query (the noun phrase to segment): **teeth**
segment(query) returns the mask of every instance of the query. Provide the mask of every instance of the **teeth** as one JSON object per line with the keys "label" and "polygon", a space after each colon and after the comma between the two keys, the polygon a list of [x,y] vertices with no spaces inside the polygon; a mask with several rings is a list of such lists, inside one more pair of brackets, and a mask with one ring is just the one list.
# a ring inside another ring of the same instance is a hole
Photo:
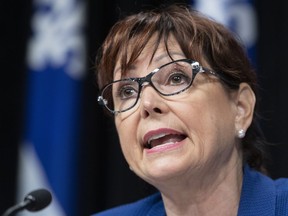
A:
{"label": "teeth", "polygon": [[178,142],[184,139],[185,139],[186,136],[182,134],[177,134],[161,133],[163,134],[158,134],[151,137],[147,142],[145,146],[145,147],[150,149],[156,146],[170,143],[170,144]]}
{"label": "teeth", "polygon": [[164,133],[162,134],[158,134],[151,137],[148,141],[148,146],[151,146],[151,141],[158,139],[167,135]]}

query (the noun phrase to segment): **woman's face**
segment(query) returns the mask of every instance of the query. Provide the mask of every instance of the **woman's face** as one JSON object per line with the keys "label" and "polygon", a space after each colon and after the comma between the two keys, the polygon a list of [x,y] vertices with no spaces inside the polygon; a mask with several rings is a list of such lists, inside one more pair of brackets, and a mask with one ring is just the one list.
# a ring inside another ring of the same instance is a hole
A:
{"label": "woman's face", "polygon": [[[237,146],[236,130],[240,129],[239,122],[241,111],[238,100],[239,96],[237,92],[228,94],[216,77],[198,74],[195,79],[191,87],[187,90],[177,95],[169,96],[162,96],[154,90],[151,86],[147,85],[143,87],[138,103],[131,110],[115,115],[115,123],[119,136],[122,150],[127,161],[132,170],[142,178],[155,186],[160,183],[173,178],[179,179],[203,174],[221,169],[231,163],[235,163],[239,162],[239,153]],[[153,52],[153,40],[151,40],[137,60],[130,69],[125,77],[142,77],[146,75],[156,68],[171,61],[165,49],[164,44],[160,44],[150,64],[151,53]],[[169,42],[169,51],[174,60],[186,58],[177,43],[172,38]],[[114,80],[121,79],[120,63],[118,62],[115,68]],[[147,148],[146,144],[148,140],[152,140],[153,148]]]}

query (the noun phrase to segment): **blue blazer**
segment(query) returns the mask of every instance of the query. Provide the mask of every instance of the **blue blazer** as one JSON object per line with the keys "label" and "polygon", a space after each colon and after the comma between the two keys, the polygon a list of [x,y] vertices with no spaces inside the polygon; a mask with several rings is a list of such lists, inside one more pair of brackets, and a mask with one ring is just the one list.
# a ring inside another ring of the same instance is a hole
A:
{"label": "blue blazer", "polygon": [[[282,179],[274,180],[252,169],[248,166],[245,166],[244,171],[244,176],[242,189],[240,202],[238,212],[238,216],[288,216],[288,179]],[[160,193],[157,193],[148,197],[133,203],[124,205],[107,210],[93,215],[94,216],[114,216],[118,215],[125,216],[165,216],[165,211],[163,202]]]}

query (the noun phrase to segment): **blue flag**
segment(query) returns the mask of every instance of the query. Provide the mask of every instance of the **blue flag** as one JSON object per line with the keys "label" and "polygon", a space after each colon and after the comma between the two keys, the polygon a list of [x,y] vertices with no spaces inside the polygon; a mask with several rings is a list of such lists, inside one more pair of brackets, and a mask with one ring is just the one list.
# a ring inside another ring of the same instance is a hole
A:
{"label": "blue flag", "polygon": [[243,42],[247,49],[248,55],[251,61],[254,66],[256,65],[256,58],[255,51],[257,40],[257,18],[253,0],[195,0],[191,2],[193,4],[194,8],[214,19],[223,24],[229,28],[237,34]]}
{"label": "blue flag", "polygon": [[32,20],[31,24],[32,34],[28,44],[27,61],[28,66],[26,107],[24,125],[23,144],[21,142],[19,162],[19,191],[18,196],[20,200],[29,192],[35,189],[42,188],[48,188],[53,194],[53,200],[51,205],[39,213],[33,215],[50,216],[60,216],[67,215],[72,216],[77,214],[77,164],[78,160],[80,119],[83,80],[85,73],[86,56],[84,34],[85,8],[84,1],[78,0],[34,0]]}

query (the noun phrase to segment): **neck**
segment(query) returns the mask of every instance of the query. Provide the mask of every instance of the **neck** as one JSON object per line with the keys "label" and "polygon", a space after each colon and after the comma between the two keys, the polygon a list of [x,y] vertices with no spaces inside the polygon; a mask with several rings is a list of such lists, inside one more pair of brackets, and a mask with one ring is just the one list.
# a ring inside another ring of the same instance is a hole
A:
{"label": "neck", "polygon": [[209,171],[209,176],[203,174],[204,178],[200,178],[201,174],[197,173],[197,177],[188,178],[187,181],[174,181],[173,185],[160,189],[163,199],[167,215],[170,216],[179,215],[188,216],[195,215],[204,216],[217,215],[226,216],[237,215],[241,192],[243,175],[242,164],[239,160],[238,163],[234,163],[234,166],[228,166],[220,170],[218,169]]}

